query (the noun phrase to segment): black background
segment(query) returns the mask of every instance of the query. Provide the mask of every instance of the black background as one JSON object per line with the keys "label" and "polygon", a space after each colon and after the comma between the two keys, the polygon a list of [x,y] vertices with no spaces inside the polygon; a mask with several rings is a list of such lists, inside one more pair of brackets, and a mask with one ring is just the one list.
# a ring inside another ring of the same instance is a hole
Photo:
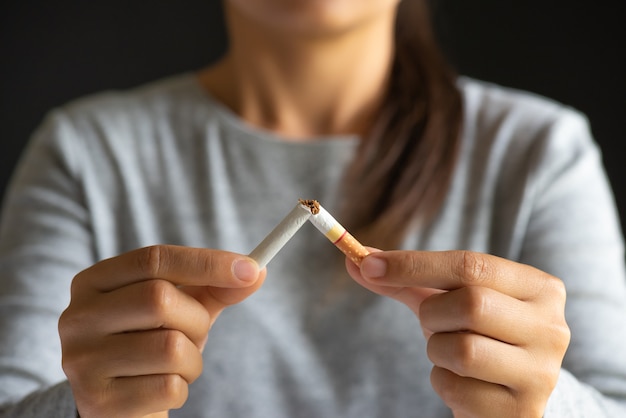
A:
{"label": "black background", "polygon": [[[24,144],[47,110],[77,97],[110,88],[126,88],[167,75],[199,68],[216,58],[225,49],[225,39],[219,0],[162,0],[140,1],[127,0],[55,1],[5,0],[0,7],[0,169],[0,196]],[[600,145],[621,214],[622,224],[626,226],[626,172],[623,147],[625,137],[626,101],[626,14],[622,0],[588,2],[536,0],[506,2],[501,0],[433,0],[437,33],[452,63],[464,74],[541,94],[581,110],[589,117],[593,133]]]}

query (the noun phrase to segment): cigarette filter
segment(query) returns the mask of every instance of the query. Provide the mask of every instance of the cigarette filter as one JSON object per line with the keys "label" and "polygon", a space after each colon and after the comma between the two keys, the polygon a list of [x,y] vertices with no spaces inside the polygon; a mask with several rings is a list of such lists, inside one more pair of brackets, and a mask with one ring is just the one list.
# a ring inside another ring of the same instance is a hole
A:
{"label": "cigarette filter", "polygon": [[301,205],[306,206],[311,213],[310,222],[321,232],[352,261],[357,265],[360,266],[362,259],[369,254],[369,251],[358,241],[327,211],[315,200],[300,200]]}

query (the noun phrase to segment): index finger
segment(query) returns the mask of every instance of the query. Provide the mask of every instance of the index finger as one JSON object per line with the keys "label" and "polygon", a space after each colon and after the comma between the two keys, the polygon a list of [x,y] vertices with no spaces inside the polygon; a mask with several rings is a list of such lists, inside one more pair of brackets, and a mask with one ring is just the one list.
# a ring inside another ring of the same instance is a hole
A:
{"label": "index finger", "polygon": [[531,266],[518,263],[492,255],[468,251],[387,251],[369,254],[361,263],[361,274],[369,283],[397,287],[421,287],[445,290],[452,290],[469,286],[481,286],[488,287],[521,300],[535,298],[545,286],[547,281],[557,279]]}
{"label": "index finger", "polygon": [[247,256],[230,252],[218,250],[168,245],[155,245],[134,250],[102,261],[82,271],[76,276],[76,280],[104,293],[130,284],[150,279],[162,279],[179,286],[209,286],[231,288],[249,287],[259,277],[259,269],[257,263]]}

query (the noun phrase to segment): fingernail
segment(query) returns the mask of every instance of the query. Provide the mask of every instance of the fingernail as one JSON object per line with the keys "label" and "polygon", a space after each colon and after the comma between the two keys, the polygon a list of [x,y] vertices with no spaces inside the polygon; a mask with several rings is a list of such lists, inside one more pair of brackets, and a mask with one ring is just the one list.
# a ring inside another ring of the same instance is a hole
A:
{"label": "fingernail", "polygon": [[253,281],[257,279],[259,271],[258,266],[253,262],[245,259],[241,259],[234,262],[232,270],[236,278],[243,281]]}
{"label": "fingernail", "polygon": [[385,276],[387,271],[387,261],[383,259],[379,258],[375,256],[369,256],[364,258],[361,264],[361,273],[364,277],[368,279],[372,279],[381,278]]}

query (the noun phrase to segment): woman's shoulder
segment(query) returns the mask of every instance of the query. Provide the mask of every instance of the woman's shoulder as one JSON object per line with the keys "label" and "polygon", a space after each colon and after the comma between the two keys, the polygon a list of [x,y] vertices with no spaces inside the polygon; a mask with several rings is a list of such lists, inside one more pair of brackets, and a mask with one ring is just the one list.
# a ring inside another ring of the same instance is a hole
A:
{"label": "woman's shoulder", "polygon": [[537,93],[473,78],[461,76],[458,80],[458,86],[462,93],[464,100],[466,122],[487,125],[506,123],[530,130],[543,129],[563,119],[577,119],[586,123],[586,116],[578,110],[559,101]]}
{"label": "woman's shoulder", "polygon": [[203,100],[202,91],[193,74],[189,73],[182,73],[147,82],[133,87],[103,90],[81,97],[72,100],[54,109],[72,119],[96,121],[111,123],[131,120],[135,123],[143,119],[171,113],[173,109],[185,109],[192,106]]}
{"label": "woman's shoulder", "polygon": [[556,150],[572,150],[589,147],[593,142],[588,119],[582,112],[570,106],[548,97],[536,93],[462,76],[458,82],[464,101],[464,123],[465,139],[482,148],[500,146],[520,152],[540,148]]}
{"label": "woman's shoulder", "polygon": [[144,83],[135,87],[105,90],[77,98],[50,110],[36,131],[33,140],[51,142],[65,149],[78,147],[93,155],[104,152],[132,153],[134,149],[137,154],[148,148],[162,146],[174,147],[181,142],[193,137],[208,123],[211,114],[215,114],[213,102],[207,98],[193,73],[183,73]]}
{"label": "woman's shoulder", "polygon": [[206,115],[211,113],[211,102],[205,97],[193,74],[187,73],[160,79],[130,88],[102,91],[78,98],[50,110],[30,138],[29,146],[34,149],[41,149],[67,160],[73,171],[80,167],[90,170],[107,164],[111,167],[124,163],[135,164],[157,149],[180,150],[179,145],[197,137],[198,130],[207,123]]}

